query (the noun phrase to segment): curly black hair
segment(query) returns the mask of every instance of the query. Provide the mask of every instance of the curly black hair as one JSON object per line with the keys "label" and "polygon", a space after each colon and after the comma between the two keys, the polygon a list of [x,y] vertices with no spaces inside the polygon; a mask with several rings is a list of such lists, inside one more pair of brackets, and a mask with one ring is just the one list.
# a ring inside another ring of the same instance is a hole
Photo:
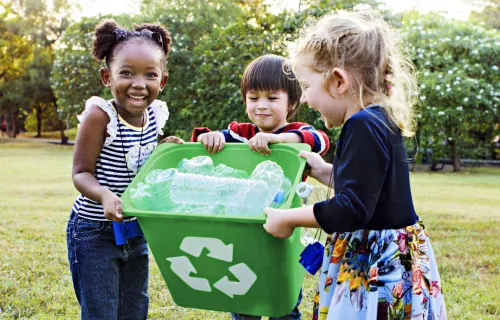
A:
{"label": "curly black hair", "polygon": [[[123,45],[132,39],[137,37],[128,37],[121,41],[117,42],[114,32],[118,29],[124,29],[111,19],[107,19],[99,23],[95,28],[92,55],[99,61],[105,60],[106,65],[108,68],[119,50]],[[148,30],[161,34],[162,44],[148,37],[142,37],[162,50],[163,54],[162,65],[164,69],[166,65],[172,42],[170,32],[160,25],[152,23],[145,23],[138,25],[134,25],[133,30],[135,31]]]}

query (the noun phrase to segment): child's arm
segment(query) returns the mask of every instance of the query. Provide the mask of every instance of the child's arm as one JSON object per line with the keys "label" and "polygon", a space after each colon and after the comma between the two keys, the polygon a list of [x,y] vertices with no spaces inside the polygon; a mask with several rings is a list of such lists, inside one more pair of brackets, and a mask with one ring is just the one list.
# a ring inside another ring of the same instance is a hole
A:
{"label": "child's arm", "polygon": [[324,156],[329,149],[330,145],[329,139],[325,132],[316,129],[312,126],[306,123],[298,122],[293,122],[288,125],[287,128],[288,129],[286,134],[296,134],[299,138],[299,142],[308,143],[311,147],[312,152],[320,154],[321,157]]}
{"label": "child's arm", "polygon": [[268,233],[278,238],[287,238],[291,236],[295,228],[298,227],[321,228],[314,215],[313,206],[307,206],[303,207],[285,210],[275,209],[268,207],[263,210],[267,214],[267,219],[264,228]]}
{"label": "child's arm", "polygon": [[333,187],[333,165],[324,161],[319,154],[305,151],[301,151],[298,156],[306,159],[309,168],[306,170],[306,174],[314,178],[326,186]]}
{"label": "child's arm", "polygon": [[94,175],[95,173],[96,162],[104,143],[107,125],[110,121],[108,116],[103,110],[95,106],[89,108],[79,127],[75,143],[73,162],[72,177],[74,185],[79,192],[86,197],[102,204],[104,208],[104,214],[107,219],[120,222],[123,218],[122,213],[122,204],[120,198],[110,190],[101,186]]}

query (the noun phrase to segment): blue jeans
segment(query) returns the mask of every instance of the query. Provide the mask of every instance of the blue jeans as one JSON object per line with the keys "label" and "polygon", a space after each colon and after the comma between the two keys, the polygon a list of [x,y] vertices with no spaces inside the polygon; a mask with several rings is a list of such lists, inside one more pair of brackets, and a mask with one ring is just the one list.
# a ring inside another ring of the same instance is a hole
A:
{"label": "blue jeans", "polygon": [[[301,288],[299,295],[295,308],[287,315],[278,318],[272,317],[269,318],[269,320],[300,320],[301,318],[301,313],[298,308],[301,302],[302,298],[302,290]],[[231,319],[234,320],[260,320],[262,316],[255,316],[232,313],[231,314]]]}
{"label": "blue jeans", "polygon": [[95,221],[78,217],[73,211],[67,224],[67,236],[68,256],[74,289],[78,300],[81,306],[81,319],[97,319],[101,320],[114,319],[129,319],[134,320],[147,319],[149,299],[148,291],[149,260],[147,243],[144,236],[129,239],[127,244],[118,247],[115,243],[112,225],[110,221]]}

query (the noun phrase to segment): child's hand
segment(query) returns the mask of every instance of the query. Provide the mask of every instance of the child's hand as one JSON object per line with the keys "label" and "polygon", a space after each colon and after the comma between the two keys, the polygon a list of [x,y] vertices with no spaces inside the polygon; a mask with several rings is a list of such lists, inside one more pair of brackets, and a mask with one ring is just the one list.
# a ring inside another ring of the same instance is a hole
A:
{"label": "child's hand", "polygon": [[208,132],[202,134],[198,136],[197,141],[202,143],[207,150],[211,154],[222,151],[225,145],[225,136],[220,132]]}
{"label": "child's hand", "polygon": [[293,233],[294,229],[293,225],[287,221],[289,216],[287,213],[287,210],[276,209],[268,207],[267,206],[264,210],[265,214],[266,212],[267,218],[265,225],[264,223],[264,228],[267,232],[275,237],[280,238],[286,238],[290,237]]}
{"label": "child's hand", "polygon": [[268,146],[268,144],[277,143],[281,142],[280,136],[279,134],[265,133],[259,132],[252,138],[248,141],[248,144],[251,150],[254,151],[258,152],[264,155],[268,155],[272,152],[271,151]]}
{"label": "child's hand", "polygon": [[172,143],[183,144],[184,142],[184,140],[175,136],[169,136],[165,138],[159,143]]}
{"label": "child's hand", "polygon": [[104,208],[104,216],[109,220],[117,222],[121,222],[123,220],[122,209],[122,202],[120,198],[110,190],[106,190],[105,194],[104,194],[101,202]]}
{"label": "child's hand", "polygon": [[297,156],[305,158],[310,168],[307,168],[305,173],[310,176],[316,179],[321,181],[325,174],[329,173],[328,169],[329,169],[328,165],[321,157],[318,153],[309,152],[305,151],[301,151]]}

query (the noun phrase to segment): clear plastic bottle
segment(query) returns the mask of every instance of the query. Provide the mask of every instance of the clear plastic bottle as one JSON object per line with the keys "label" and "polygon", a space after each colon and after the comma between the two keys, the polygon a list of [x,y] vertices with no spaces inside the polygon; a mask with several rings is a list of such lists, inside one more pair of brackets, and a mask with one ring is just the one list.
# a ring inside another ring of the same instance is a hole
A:
{"label": "clear plastic bottle", "polygon": [[[171,193],[172,201],[177,204],[203,205],[234,205],[244,201],[258,202],[269,188],[265,182],[251,179],[242,179],[223,177],[206,176],[180,172],[174,175],[172,182],[172,189]],[[268,194],[266,198],[270,198]]]}
{"label": "clear plastic bottle", "polygon": [[274,193],[273,192],[273,197],[279,190],[281,186],[283,180],[285,176],[283,171],[281,167],[276,163],[270,160],[266,160],[258,164],[252,173],[250,179],[260,180],[266,182]]}
{"label": "clear plastic bottle", "polygon": [[214,176],[221,177],[229,177],[243,179],[248,179],[249,175],[246,171],[230,167],[224,164],[220,164],[216,166],[212,175]]}
{"label": "clear plastic bottle", "polygon": [[162,170],[155,170],[150,173],[145,179],[147,183],[151,186],[152,194],[152,206],[154,210],[161,211],[170,211],[174,205],[171,199],[171,189],[173,177],[177,174],[177,169],[173,168]]}
{"label": "clear plastic bottle", "polygon": [[152,210],[153,208],[152,204],[153,200],[152,191],[150,185],[142,182],[137,183],[137,188],[132,188],[130,191],[130,196],[132,204],[138,209],[145,210]]}
{"label": "clear plastic bottle", "polygon": [[[305,182],[302,182],[297,185],[296,189],[296,193],[302,200],[304,206],[312,205],[315,203],[323,201],[327,199],[328,195],[325,189],[311,185]],[[303,232],[301,236],[301,241],[304,246],[306,246],[315,242],[316,235],[319,230],[315,228],[303,228]]]}
{"label": "clear plastic bottle", "polygon": [[199,156],[189,159],[185,158],[180,161],[178,165],[178,172],[185,173],[197,174],[206,175],[212,175],[214,171],[214,166],[213,162],[211,158],[207,156]]}

